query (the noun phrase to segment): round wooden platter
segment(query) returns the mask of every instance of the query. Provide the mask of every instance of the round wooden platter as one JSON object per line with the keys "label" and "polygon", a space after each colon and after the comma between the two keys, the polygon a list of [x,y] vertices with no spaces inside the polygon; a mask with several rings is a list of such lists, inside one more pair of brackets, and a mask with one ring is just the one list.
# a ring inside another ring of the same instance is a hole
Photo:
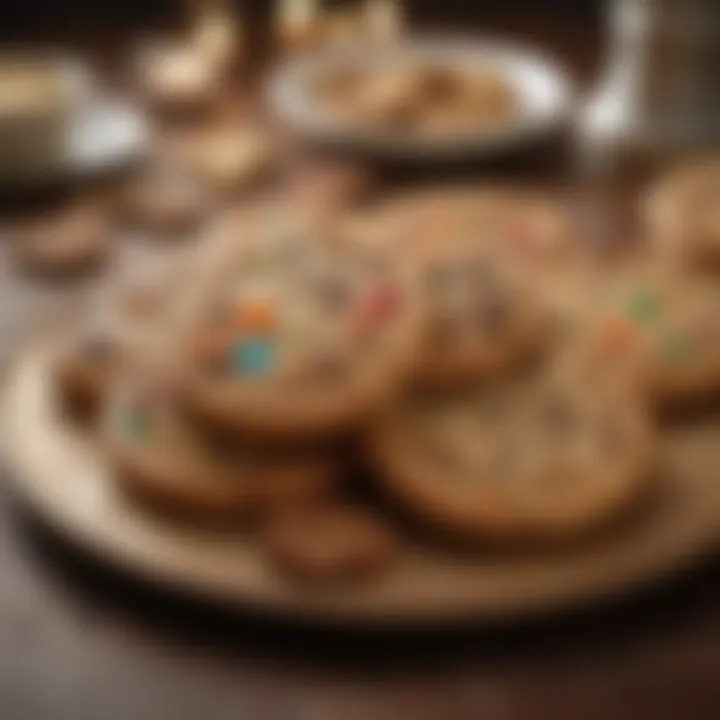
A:
{"label": "round wooden platter", "polygon": [[393,572],[369,584],[343,588],[305,589],[287,582],[266,565],[252,540],[238,532],[201,530],[164,521],[136,507],[117,491],[111,476],[89,439],[60,418],[51,380],[49,347],[41,345],[33,347],[11,368],[1,406],[5,460],[14,489],[37,516],[93,556],[140,577],[224,606],[253,609],[284,617],[316,622],[388,625],[411,622],[430,625],[520,617],[623,594],[671,575],[714,548],[720,534],[720,421],[715,417],[667,432],[662,441],[656,487],[652,496],[632,518],[596,539],[561,551],[505,556],[489,553],[460,554],[418,545],[407,547]]}

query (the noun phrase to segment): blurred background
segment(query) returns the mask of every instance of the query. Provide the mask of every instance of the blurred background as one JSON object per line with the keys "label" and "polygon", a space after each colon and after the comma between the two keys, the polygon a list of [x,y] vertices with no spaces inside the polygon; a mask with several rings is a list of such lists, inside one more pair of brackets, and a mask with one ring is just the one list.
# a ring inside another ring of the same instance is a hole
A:
{"label": "blurred background", "polygon": [[[460,628],[445,632],[380,634],[359,627],[347,632],[324,632],[248,615],[209,613],[191,600],[150,589],[78,555],[4,501],[0,503],[0,720],[385,720],[637,720],[716,720],[720,715],[720,574],[714,560],[660,591],[612,596],[612,605],[508,627]],[[590,0],[410,0],[405,3],[412,27],[433,30],[449,29],[523,39],[556,55],[587,90],[600,81],[609,52],[608,3]],[[113,79],[112,69],[126,67],[135,36],[184,24],[192,3],[169,0],[26,0],[0,3],[0,42],[25,48],[36,42],[85,51]],[[0,349],[4,350],[27,328],[23,307],[31,293],[20,282],[3,277],[0,319]],[[249,44],[263,49],[273,8],[269,0],[247,0],[238,4],[250,29]],[[560,157],[552,147],[548,156],[555,172],[562,173]],[[57,298],[49,292],[42,297],[42,314]],[[615,195],[626,194],[621,182],[606,189]],[[591,215],[593,231],[604,222]]]}

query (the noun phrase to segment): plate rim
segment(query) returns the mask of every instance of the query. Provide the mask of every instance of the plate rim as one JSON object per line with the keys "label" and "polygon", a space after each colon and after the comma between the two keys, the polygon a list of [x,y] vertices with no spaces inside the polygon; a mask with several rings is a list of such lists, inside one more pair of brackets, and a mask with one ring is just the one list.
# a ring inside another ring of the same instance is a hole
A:
{"label": "plate rim", "polygon": [[[339,595],[281,585],[275,590],[264,588],[240,587],[226,580],[203,584],[191,573],[157,563],[151,552],[138,551],[137,544],[120,542],[95,526],[91,526],[54,504],[50,498],[37,489],[40,484],[28,479],[39,470],[24,466],[18,452],[13,453],[7,443],[7,424],[1,438],[5,482],[13,493],[35,517],[84,554],[137,580],[201,601],[209,606],[235,612],[252,611],[283,620],[317,624],[330,627],[339,625],[384,628],[410,626],[419,627],[451,626],[525,620],[569,609],[576,609],[602,602],[604,598],[638,591],[671,578],[713,554],[720,541],[714,509],[708,514],[714,516],[701,531],[684,536],[682,544],[670,543],[663,554],[651,554],[653,561],[638,568],[637,560],[622,567],[621,571],[581,587],[563,588],[533,598],[488,605],[466,596],[456,602],[434,601],[421,608],[417,603],[405,607],[395,601],[388,606],[374,604],[366,605],[342,591]],[[4,373],[0,399],[0,416],[6,419],[15,376],[33,356],[44,354],[47,371],[50,348],[46,340],[18,354]],[[152,516],[139,509],[137,514],[153,522]],[[170,525],[177,532],[177,525]]]}

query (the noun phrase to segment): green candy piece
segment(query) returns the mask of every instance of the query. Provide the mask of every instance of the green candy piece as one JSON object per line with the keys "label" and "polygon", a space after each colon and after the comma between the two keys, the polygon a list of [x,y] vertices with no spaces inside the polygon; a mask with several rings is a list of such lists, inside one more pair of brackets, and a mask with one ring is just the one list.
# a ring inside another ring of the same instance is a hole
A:
{"label": "green candy piece", "polygon": [[669,361],[679,364],[684,364],[690,361],[697,351],[697,347],[690,337],[686,335],[676,333],[670,335],[663,340],[663,354]]}
{"label": "green candy piece", "polygon": [[634,294],[628,299],[626,310],[628,317],[634,322],[641,325],[651,324],[659,317],[662,309],[660,298],[651,291],[645,290]]}
{"label": "green candy piece", "polygon": [[148,414],[142,410],[134,408],[127,411],[123,416],[121,420],[121,430],[124,436],[135,442],[144,442],[148,440],[150,433],[150,420]]}

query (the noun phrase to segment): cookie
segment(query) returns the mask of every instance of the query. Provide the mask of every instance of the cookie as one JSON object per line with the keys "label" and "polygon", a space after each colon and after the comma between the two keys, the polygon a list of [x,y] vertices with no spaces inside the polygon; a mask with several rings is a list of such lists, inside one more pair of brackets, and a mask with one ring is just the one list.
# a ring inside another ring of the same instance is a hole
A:
{"label": "cookie", "polygon": [[206,112],[214,102],[219,94],[221,73],[217,64],[201,49],[191,44],[164,42],[142,50],[139,60],[139,83],[142,94],[154,110],[164,115],[195,115]]}
{"label": "cookie", "polygon": [[207,187],[180,162],[167,161],[163,158],[153,158],[130,182],[120,197],[120,214],[126,223],[134,228],[150,232],[161,237],[176,236],[197,228],[213,209],[213,198]]}
{"label": "cookie", "polygon": [[646,487],[652,456],[652,434],[645,407],[611,384],[596,380],[591,384],[569,382],[565,373],[537,373],[488,384],[462,393],[420,394],[407,398],[376,427],[368,441],[369,452],[378,470],[379,483],[409,511],[429,526],[452,537],[532,548],[538,542],[567,540],[588,532],[613,519],[632,504]]}
{"label": "cookie", "polygon": [[225,253],[216,253],[215,267],[205,282],[203,303],[186,344],[194,369],[189,386],[189,402],[202,420],[225,430],[264,439],[306,440],[341,433],[366,419],[398,391],[413,365],[425,318],[414,274],[392,247],[379,243],[357,242],[339,225],[319,224],[284,205],[272,205],[229,214],[212,232],[217,242],[225,245]]}
{"label": "cookie", "polygon": [[494,132],[512,124],[521,110],[516,91],[506,77],[489,69],[465,68],[456,63],[410,59],[370,67],[361,67],[351,61],[340,62],[327,70],[313,85],[311,92],[332,116],[350,127],[367,132],[396,135],[409,133],[416,137],[455,137],[460,134],[477,136],[481,132]]}
{"label": "cookie", "polygon": [[333,584],[366,581],[380,576],[391,567],[398,551],[398,542],[392,530],[377,517],[361,509],[330,505],[307,511],[278,516],[268,527],[262,538],[264,551],[270,563],[289,579],[309,584]]}
{"label": "cookie", "polygon": [[290,176],[288,192],[291,202],[307,208],[315,208],[320,212],[329,211],[333,212],[346,208],[352,208],[362,205],[372,198],[374,186],[372,175],[360,169],[356,165],[337,162],[319,162],[308,167],[303,167],[301,171]]}
{"label": "cookie", "polygon": [[548,196],[520,188],[481,186],[458,186],[444,190],[432,190],[418,194],[399,203],[396,210],[401,216],[405,212],[407,231],[413,234],[412,242],[432,248],[433,244],[441,244],[440,232],[444,227],[455,236],[462,236],[479,244],[490,244],[503,252],[514,266],[527,269],[532,276],[549,275],[553,281],[558,272],[576,260],[581,249],[578,228],[568,208]]}
{"label": "cookie", "polygon": [[224,75],[231,69],[242,54],[243,44],[242,27],[230,9],[221,6],[216,8],[210,7],[200,10],[194,24],[192,31],[191,44],[199,55]]}
{"label": "cookie", "polygon": [[116,472],[118,485],[131,497],[150,509],[181,519],[199,521],[233,521],[275,514],[289,507],[300,508],[330,497],[334,489],[335,467],[333,461],[307,453],[290,454],[279,451],[269,454],[234,445],[230,448],[213,444],[184,416],[180,391],[171,378],[138,373],[131,378],[119,382],[110,399],[105,420],[105,444]]}
{"label": "cookie", "polygon": [[691,266],[720,269],[720,212],[717,201],[720,197],[720,157],[710,157],[687,165],[672,172],[658,182],[650,191],[642,208],[649,240],[659,252],[660,256],[672,263],[680,262]]}
{"label": "cookie", "polygon": [[397,42],[403,33],[405,21],[403,4],[398,0],[369,0],[365,3],[364,18],[369,38],[372,42],[383,43]]}
{"label": "cookie", "polygon": [[569,244],[563,225],[545,221],[561,214],[535,198],[490,191],[459,191],[454,193],[424,194],[392,204],[367,226],[366,233],[383,233],[389,242],[399,242],[408,261],[417,264],[424,278],[424,294],[430,317],[424,345],[418,360],[418,378],[422,384],[459,384],[498,372],[542,349],[553,332],[562,305],[556,297]]}
{"label": "cookie", "polygon": [[103,293],[95,297],[90,316],[75,320],[76,330],[58,346],[56,361],[56,378],[63,403],[72,412],[85,416],[93,416],[102,403],[117,374],[127,365],[142,357],[151,340],[162,338],[169,308],[175,306],[176,288],[181,286],[185,267],[168,263],[161,273],[148,274],[143,278],[137,276],[114,283],[105,289]]}
{"label": "cookie", "polygon": [[95,414],[121,362],[122,344],[117,335],[106,330],[91,329],[74,338],[60,348],[56,361],[56,380],[63,405],[74,414],[81,416],[90,416]]}
{"label": "cookie", "polygon": [[106,261],[112,249],[112,229],[107,217],[100,207],[84,204],[75,204],[40,220],[20,231],[14,246],[14,254],[17,265],[26,273],[43,277],[59,277],[72,276],[94,270]]}
{"label": "cookie", "polygon": [[705,398],[720,390],[720,286],[710,278],[684,276],[659,270],[639,270],[622,271],[619,276],[609,280],[602,290],[600,311],[594,327],[598,340],[624,357],[634,357],[641,367],[640,374],[643,385],[652,399],[661,405],[674,405]]}
{"label": "cookie", "polygon": [[187,138],[183,148],[178,148],[178,152],[185,156],[191,170],[206,183],[222,192],[246,188],[261,181],[271,173],[275,159],[272,141],[262,129],[250,127],[238,127],[234,126],[206,131]]}

